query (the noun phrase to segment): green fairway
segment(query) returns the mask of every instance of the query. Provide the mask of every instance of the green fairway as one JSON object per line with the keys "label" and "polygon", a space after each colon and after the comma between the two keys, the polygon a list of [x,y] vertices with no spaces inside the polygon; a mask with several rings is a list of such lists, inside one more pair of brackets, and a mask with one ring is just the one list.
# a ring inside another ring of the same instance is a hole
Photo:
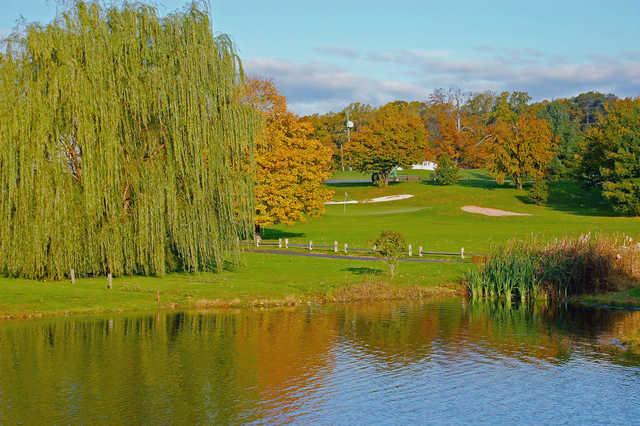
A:
{"label": "green fairway", "polygon": [[[328,206],[324,216],[290,226],[283,225],[272,227],[265,232],[264,238],[288,238],[293,242],[306,242],[311,240],[316,244],[348,243],[352,246],[370,246],[382,229],[401,232],[414,247],[421,245],[427,250],[457,251],[463,246],[467,253],[486,252],[492,245],[504,243],[511,239],[535,237],[541,239],[578,235],[584,233],[625,233],[637,239],[640,235],[640,218],[616,217],[597,191],[587,190],[572,182],[553,182],[548,206],[538,206],[528,203],[526,191],[519,191],[508,185],[498,186],[485,171],[477,170],[464,171],[458,184],[451,186],[437,186],[429,183],[428,172],[419,171],[426,179],[421,183],[397,183],[385,188],[379,188],[369,184],[329,184],[335,191],[335,200],[363,200],[387,195],[412,194],[414,198],[386,203]],[[531,216],[511,217],[491,217],[460,211],[465,204],[531,214]]]}

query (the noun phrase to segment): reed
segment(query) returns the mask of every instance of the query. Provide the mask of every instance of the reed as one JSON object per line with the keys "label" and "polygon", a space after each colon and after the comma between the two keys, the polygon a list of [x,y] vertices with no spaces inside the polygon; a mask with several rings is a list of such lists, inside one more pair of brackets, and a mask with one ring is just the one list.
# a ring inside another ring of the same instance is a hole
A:
{"label": "reed", "polygon": [[124,1],[121,6],[102,7],[99,2],[75,1],[48,25],[32,24],[5,40],[0,57],[0,259],[0,273],[30,278],[63,278],[73,268],[78,275],[125,274],[161,275],[167,271],[220,270],[226,260],[239,262],[238,238],[253,234],[253,204],[252,153],[258,119],[254,111],[240,102],[239,90],[242,85],[242,66],[227,36],[214,37],[206,5],[199,3],[162,18],[153,7]]}
{"label": "reed", "polygon": [[605,237],[586,234],[576,239],[566,238],[557,240],[544,244],[534,241],[526,242],[517,241],[492,251],[483,269],[468,271],[465,278],[468,291],[472,298],[506,299],[510,301],[515,298],[525,301],[543,298],[557,300],[565,300],[571,296],[583,294],[593,294],[626,289],[640,282],[640,245],[627,236],[611,236]]}

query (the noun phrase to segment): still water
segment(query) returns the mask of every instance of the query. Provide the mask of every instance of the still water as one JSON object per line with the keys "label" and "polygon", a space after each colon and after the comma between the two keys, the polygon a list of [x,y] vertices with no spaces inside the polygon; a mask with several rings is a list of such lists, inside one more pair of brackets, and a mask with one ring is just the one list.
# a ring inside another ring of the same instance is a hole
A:
{"label": "still water", "polygon": [[0,424],[217,424],[240,423],[359,424],[380,423],[492,424],[501,423],[544,424],[638,424],[640,420],[640,357],[621,348],[620,340],[640,335],[640,312],[580,310],[507,309],[496,306],[471,305],[458,298],[423,304],[387,304],[331,306],[259,311],[243,310],[212,313],[175,313],[97,318],[76,318],[0,323]]}

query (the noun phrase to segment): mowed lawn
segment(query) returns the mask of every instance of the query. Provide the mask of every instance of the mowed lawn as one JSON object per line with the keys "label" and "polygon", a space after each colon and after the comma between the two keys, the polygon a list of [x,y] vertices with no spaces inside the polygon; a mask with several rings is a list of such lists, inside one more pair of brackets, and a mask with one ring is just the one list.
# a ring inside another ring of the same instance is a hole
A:
{"label": "mowed lawn", "polygon": [[[265,238],[288,238],[292,241],[305,242],[311,240],[316,244],[332,244],[335,239],[342,245],[345,241],[351,246],[369,247],[382,230],[400,231],[414,247],[424,246],[425,250],[442,251],[457,251],[463,246],[467,253],[484,253],[494,245],[500,245],[514,238],[523,239],[533,238],[544,239],[588,233],[624,233],[636,239],[640,237],[640,218],[618,217],[596,190],[588,190],[573,182],[565,181],[552,183],[548,206],[538,206],[528,203],[526,191],[519,191],[508,185],[498,186],[486,171],[472,170],[462,172],[458,185],[438,186],[430,183],[430,172],[404,172],[410,174],[421,174],[424,180],[419,183],[396,183],[382,189],[369,184],[354,184],[344,183],[329,185],[335,192],[334,200],[361,200],[397,194],[413,194],[415,198],[384,203],[328,206],[324,215],[293,226],[279,225],[266,230]],[[531,214],[531,216],[511,217],[491,217],[463,212],[461,206],[473,205]],[[366,176],[353,173],[337,174],[334,178],[358,179]]]}
{"label": "mowed lawn", "polygon": [[147,311],[162,308],[187,309],[201,307],[203,302],[216,302],[221,306],[227,305],[239,306],[267,304],[289,298],[305,300],[319,295],[326,296],[337,290],[356,284],[379,282],[385,282],[396,287],[414,286],[433,287],[457,283],[461,275],[470,265],[453,264],[443,268],[441,264],[425,264],[407,263],[402,265],[393,281],[389,283],[386,267],[382,262],[360,261],[348,259],[334,260],[253,253],[247,253],[245,267],[220,273],[178,274],[169,274],[163,277],[118,277],[113,280],[113,290],[106,290],[107,281],[104,277],[80,279],[73,285],[67,281],[58,282],[0,278],[0,317],[23,317],[37,315],[74,314],[131,311]]}
{"label": "mowed lawn", "polygon": [[[382,189],[368,184],[342,184],[330,185],[336,191],[335,200],[351,199],[360,200],[396,194],[413,194],[415,198],[387,203],[339,206],[328,206],[325,215],[291,226],[276,226],[266,230],[265,238],[288,238],[293,242],[307,242],[312,239],[315,244],[349,243],[349,247],[369,247],[381,230],[394,230],[403,233],[416,250],[421,245],[428,251],[458,251],[463,246],[466,253],[485,253],[494,245],[501,245],[514,238],[532,238],[545,239],[585,233],[624,233],[636,239],[640,238],[640,219],[616,216],[596,191],[586,191],[570,181],[553,183],[549,206],[536,206],[527,203],[526,192],[498,185],[483,171],[465,171],[459,184],[451,186],[436,186],[429,183],[430,173],[420,172],[425,181],[418,183],[398,183]],[[164,277],[117,277],[112,290],[106,290],[106,278],[80,279],[76,285],[65,282],[45,282],[0,278],[0,317],[16,317],[36,314],[87,313],[151,310],[170,307],[185,309],[197,307],[202,300],[227,301],[234,305],[253,304],[257,301],[281,299],[292,297],[304,299],[318,295],[329,295],[336,290],[356,284],[375,282],[389,282],[386,267],[382,262],[295,257],[262,253],[246,253],[246,267],[217,274],[170,274]],[[474,267],[468,263],[402,263],[392,286],[415,286],[432,287],[460,283],[464,271]],[[525,217],[490,217],[462,212],[459,207],[473,205],[532,214]],[[348,178],[357,179],[363,176],[349,172]]]}

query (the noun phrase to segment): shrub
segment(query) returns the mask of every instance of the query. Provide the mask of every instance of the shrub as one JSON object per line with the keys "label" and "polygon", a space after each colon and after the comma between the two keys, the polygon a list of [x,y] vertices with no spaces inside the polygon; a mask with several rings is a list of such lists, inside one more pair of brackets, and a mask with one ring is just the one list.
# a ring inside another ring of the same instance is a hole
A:
{"label": "shrub", "polygon": [[400,233],[392,231],[383,231],[375,242],[377,249],[377,254],[384,258],[385,262],[388,264],[391,277],[394,278],[396,267],[406,247],[406,242],[404,238]]}
{"label": "shrub", "polygon": [[457,165],[449,156],[445,154],[440,156],[437,160],[437,167],[434,173],[433,179],[436,184],[441,185],[451,185],[456,183],[458,179],[459,173],[459,169]]}
{"label": "shrub", "polygon": [[549,196],[549,187],[547,181],[544,179],[536,179],[533,184],[529,191],[528,196],[531,202],[538,205],[543,205],[547,203]]}

